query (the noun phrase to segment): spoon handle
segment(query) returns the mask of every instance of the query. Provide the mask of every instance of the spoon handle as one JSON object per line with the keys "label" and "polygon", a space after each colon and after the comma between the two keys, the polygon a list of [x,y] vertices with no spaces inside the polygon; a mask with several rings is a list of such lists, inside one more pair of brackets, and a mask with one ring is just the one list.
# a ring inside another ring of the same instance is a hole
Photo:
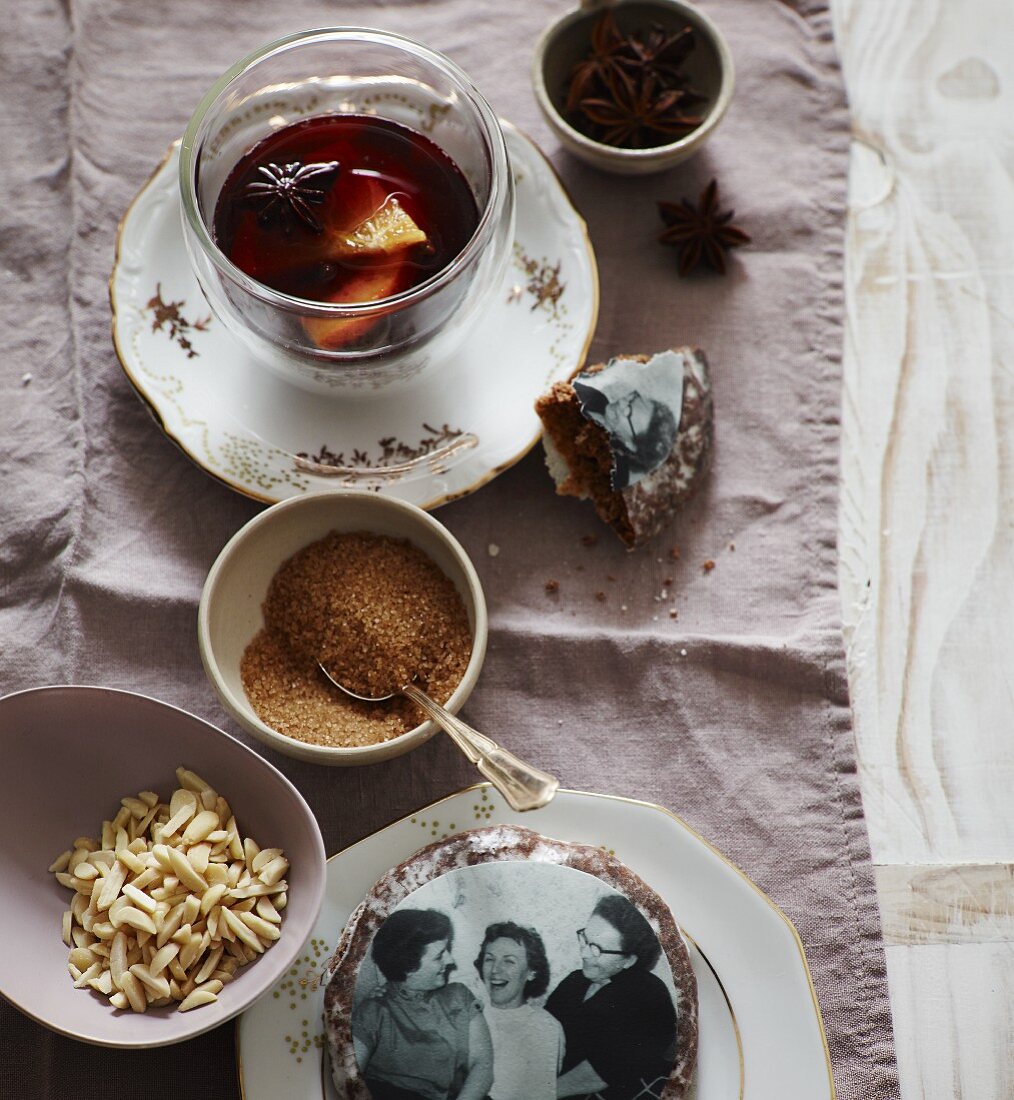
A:
{"label": "spoon handle", "polygon": [[560,782],[554,777],[523,761],[488,737],[480,733],[446,710],[412,683],[402,689],[403,694],[412,700],[452,738],[461,750],[478,769],[496,787],[514,811],[521,812],[542,807],[552,799]]}

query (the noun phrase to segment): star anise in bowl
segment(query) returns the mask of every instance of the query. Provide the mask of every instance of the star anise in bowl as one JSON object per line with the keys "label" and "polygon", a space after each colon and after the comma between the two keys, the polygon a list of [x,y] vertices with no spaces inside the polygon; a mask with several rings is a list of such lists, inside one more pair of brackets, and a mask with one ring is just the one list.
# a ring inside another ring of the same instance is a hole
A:
{"label": "star anise in bowl", "polygon": [[666,227],[658,238],[661,243],[675,247],[679,250],[678,269],[680,276],[686,276],[703,263],[724,276],[727,269],[725,253],[730,249],[751,242],[751,236],[733,224],[734,210],[721,211],[719,203],[718,180],[712,179],[702,193],[696,206],[685,197],[677,203],[665,201],[658,201],[659,213]]}
{"label": "star anise in bowl", "polygon": [[622,31],[612,11],[608,9],[593,26],[589,51],[570,71],[564,108],[576,129],[594,140],[621,148],[648,148],[670,143],[693,131],[704,120],[696,108],[707,102],[707,97],[693,87],[684,67],[696,44],[693,28],[687,26],[671,31],[654,22],[644,30]]}

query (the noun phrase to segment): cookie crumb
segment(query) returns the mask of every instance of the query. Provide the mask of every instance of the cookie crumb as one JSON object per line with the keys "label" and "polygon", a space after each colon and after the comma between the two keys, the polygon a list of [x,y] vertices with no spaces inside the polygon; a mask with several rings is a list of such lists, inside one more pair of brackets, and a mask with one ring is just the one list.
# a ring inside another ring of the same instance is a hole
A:
{"label": "cookie crumb", "polygon": [[23,386],[28,386],[31,382],[33,377],[31,373],[26,372],[21,378],[21,382]]}
{"label": "cookie crumb", "polygon": [[595,593],[595,599],[599,602],[605,602],[606,598],[606,593],[603,591],[599,591]]}
{"label": "cookie crumb", "polygon": [[671,588],[673,584],[673,577],[666,577],[663,581],[663,586],[667,589]]}
{"label": "cookie crumb", "polygon": [[708,559],[703,563],[702,568],[703,572],[710,573],[715,567],[715,563],[713,559]]}
{"label": "cookie crumb", "polygon": [[616,577],[615,576],[611,574],[607,574],[606,579],[611,582],[615,582],[616,581]]}
{"label": "cookie crumb", "polygon": [[549,594],[556,594],[559,590],[559,580],[551,579],[545,582],[545,591]]}
{"label": "cookie crumb", "polygon": [[596,545],[599,540],[597,535],[593,534],[586,534],[581,536],[580,541],[583,546],[590,548]]}
{"label": "cookie crumb", "polygon": [[671,609],[669,612],[669,617],[674,620],[678,618],[678,611],[675,609]]}
{"label": "cookie crumb", "polygon": [[680,551],[678,546],[674,546],[669,549],[668,556],[670,560],[679,560],[680,556]]}
{"label": "cookie crumb", "polygon": [[729,547],[730,552],[734,552],[736,548],[735,543],[731,543],[730,542]]}

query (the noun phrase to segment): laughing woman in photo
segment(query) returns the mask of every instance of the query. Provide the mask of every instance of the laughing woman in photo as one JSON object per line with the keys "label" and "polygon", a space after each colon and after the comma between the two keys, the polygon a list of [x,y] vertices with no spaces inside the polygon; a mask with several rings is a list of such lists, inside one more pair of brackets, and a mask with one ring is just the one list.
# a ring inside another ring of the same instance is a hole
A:
{"label": "laughing woman in photo", "polygon": [[489,1093],[491,1100],[555,1100],[558,1074],[562,1063],[564,1039],[560,1023],[540,1006],[530,1002],[547,991],[549,979],[549,966],[543,941],[536,931],[510,921],[488,925],[475,965],[483,981],[490,1003],[487,1018],[494,1051],[494,1081]]}
{"label": "laughing woman in photo", "polygon": [[450,919],[436,909],[400,909],[391,914],[373,937],[372,958],[387,984],[354,1009],[352,1032],[356,1060],[373,1100],[484,1100],[493,1080],[491,1038],[479,1003],[463,984],[447,982],[449,973],[455,966],[450,953],[453,935]]}
{"label": "laughing woman in photo", "polygon": [[562,980],[546,1002],[546,1007],[562,1024],[566,1038],[566,1055],[557,1088],[558,1097],[580,1096],[616,1100],[660,1096],[676,1054],[676,1014],[667,986],[651,971],[661,953],[661,946],[646,919],[627,899],[615,893],[600,899],[584,927],[576,931],[583,966]]}

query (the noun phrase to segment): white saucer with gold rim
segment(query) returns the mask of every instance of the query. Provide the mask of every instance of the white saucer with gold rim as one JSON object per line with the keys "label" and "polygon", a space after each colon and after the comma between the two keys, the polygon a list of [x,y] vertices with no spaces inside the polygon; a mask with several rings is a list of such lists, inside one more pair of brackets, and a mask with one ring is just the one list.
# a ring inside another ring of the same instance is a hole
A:
{"label": "white saucer with gold rim", "polygon": [[[574,791],[560,791],[547,807],[520,815],[513,813],[489,784],[479,784],[432,804],[349,847],[329,860],[325,900],[318,923],[295,965],[277,985],[242,1016],[237,1029],[237,1055],[243,1100],[336,1100],[328,1070],[321,1014],[324,991],[319,980],[349,915],[380,876],[432,841],[469,828],[510,821],[549,836],[606,848],[649,883],[670,907],[687,941],[699,992],[699,1052],[691,1096],[696,1100],[783,1100],[787,1097],[834,1100],[835,1093],[822,1021],[800,938],[784,913],[750,880],[675,815],[661,807],[628,799]],[[455,980],[467,981],[470,957],[461,961]]]}
{"label": "white saucer with gold rim", "polygon": [[347,487],[372,488],[429,509],[472,492],[523,457],[540,436],[533,401],[552,381],[566,378],[583,364],[598,315],[598,280],[594,256],[585,225],[544,156],[524,134],[504,124],[518,194],[514,252],[500,293],[458,351],[402,390],[330,397],[305,391],[274,376],[251,357],[212,315],[191,269],[181,231],[177,179],[178,146],[174,146],[129,208],[120,227],[116,260],[110,280],[114,343],[124,371],[166,435],[208,473],[246,496],[272,503],[312,490]]}

